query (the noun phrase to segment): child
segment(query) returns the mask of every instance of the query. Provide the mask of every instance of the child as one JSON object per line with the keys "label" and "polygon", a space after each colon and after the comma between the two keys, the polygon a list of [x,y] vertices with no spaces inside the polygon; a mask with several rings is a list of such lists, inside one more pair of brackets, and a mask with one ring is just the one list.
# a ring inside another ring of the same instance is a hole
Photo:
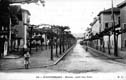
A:
{"label": "child", "polygon": [[24,61],[25,69],[28,69],[29,68],[30,60],[30,55],[28,50],[26,50],[24,56]]}

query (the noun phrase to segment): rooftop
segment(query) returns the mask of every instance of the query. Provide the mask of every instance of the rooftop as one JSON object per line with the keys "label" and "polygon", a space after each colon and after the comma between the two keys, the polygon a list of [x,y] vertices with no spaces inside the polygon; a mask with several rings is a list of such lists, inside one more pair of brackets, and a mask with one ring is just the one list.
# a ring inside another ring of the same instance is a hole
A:
{"label": "rooftop", "polygon": [[30,15],[31,15],[29,11],[25,9],[22,9],[20,5],[10,5],[10,9],[12,13],[12,14],[16,14],[21,11],[23,12],[27,12],[29,16]]}
{"label": "rooftop", "polygon": [[29,11],[25,9],[20,9],[24,12],[27,12],[29,16],[30,15],[31,15]]}
{"label": "rooftop", "polygon": [[[104,10],[99,13],[98,16],[100,16],[102,14],[107,13],[111,13],[112,12],[112,8],[111,8]],[[115,7],[113,9],[114,13],[119,13],[120,11],[120,9]]]}
{"label": "rooftop", "polygon": [[121,7],[126,6],[126,0],[125,0],[116,6],[119,8],[123,8]]}
{"label": "rooftop", "polygon": [[92,23],[91,23],[88,25],[92,26],[99,20],[97,19],[99,18],[95,17]]}

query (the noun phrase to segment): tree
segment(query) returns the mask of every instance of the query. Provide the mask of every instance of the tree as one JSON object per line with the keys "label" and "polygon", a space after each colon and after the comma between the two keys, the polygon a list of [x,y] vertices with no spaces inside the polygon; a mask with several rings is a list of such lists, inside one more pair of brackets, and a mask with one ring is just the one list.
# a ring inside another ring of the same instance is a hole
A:
{"label": "tree", "polygon": [[11,3],[37,3],[39,1],[42,3],[45,2],[43,0],[7,0]]}
{"label": "tree", "polygon": [[1,37],[0,45],[1,43],[0,48],[0,55],[2,55],[4,51],[4,46],[5,38],[7,38],[5,39],[9,38],[9,25],[10,21],[9,8],[9,2],[6,0],[0,0],[0,33],[1,31],[0,36],[3,35],[4,36],[2,39]]}
{"label": "tree", "polygon": [[29,4],[32,3],[36,3],[40,2],[44,7],[46,5],[44,3],[46,2],[43,0],[6,0],[9,1],[10,4],[16,3],[20,3],[25,4],[25,3]]}
{"label": "tree", "polygon": [[[65,27],[61,26],[59,27],[61,31],[61,32],[60,36],[61,34],[60,39],[60,55],[61,53],[61,45],[64,45],[63,46],[63,53],[65,51],[64,44],[64,31],[71,28],[68,27],[70,26],[63,26]],[[63,44],[61,44],[61,43],[62,43]]]}

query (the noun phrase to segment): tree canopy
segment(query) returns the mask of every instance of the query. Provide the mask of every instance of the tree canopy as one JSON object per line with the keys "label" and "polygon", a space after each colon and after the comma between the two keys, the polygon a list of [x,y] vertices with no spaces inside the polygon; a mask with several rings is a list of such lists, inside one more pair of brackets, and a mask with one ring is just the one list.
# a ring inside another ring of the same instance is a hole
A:
{"label": "tree canopy", "polygon": [[42,3],[44,3],[44,0],[7,0],[11,3],[37,3],[39,1]]}

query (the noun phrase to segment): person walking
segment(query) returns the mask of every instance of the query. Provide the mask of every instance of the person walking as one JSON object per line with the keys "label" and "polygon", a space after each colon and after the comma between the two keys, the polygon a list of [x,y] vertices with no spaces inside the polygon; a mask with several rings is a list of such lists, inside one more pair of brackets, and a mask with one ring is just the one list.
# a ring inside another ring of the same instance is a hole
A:
{"label": "person walking", "polygon": [[27,49],[25,49],[24,56],[24,63],[25,69],[29,69],[30,63],[30,57],[29,50]]}
{"label": "person walking", "polygon": [[86,51],[88,51],[88,47],[86,45]]}
{"label": "person walking", "polygon": [[88,46],[86,41],[86,51],[88,51]]}

